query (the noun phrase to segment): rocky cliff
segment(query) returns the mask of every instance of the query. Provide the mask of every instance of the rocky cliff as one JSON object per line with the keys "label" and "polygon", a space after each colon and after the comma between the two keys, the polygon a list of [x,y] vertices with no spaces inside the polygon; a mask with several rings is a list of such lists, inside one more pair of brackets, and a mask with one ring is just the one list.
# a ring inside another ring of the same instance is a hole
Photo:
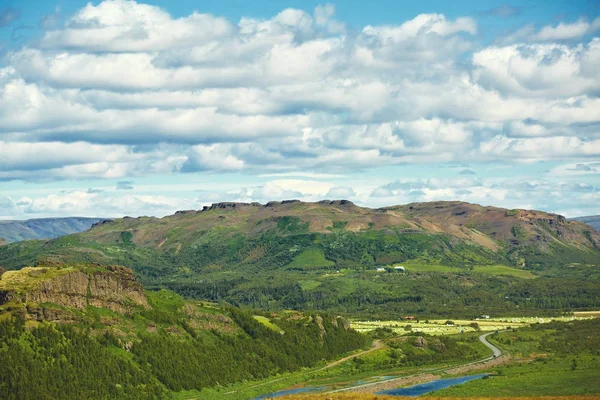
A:
{"label": "rocky cliff", "polygon": [[95,266],[49,266],[27,267],[17,271],[9,271],[0,276],[0,305],[23,304],[27,305],[28,313],[35,319],[54,319],[45,317],[49,307],[38,307],[49,304],[68,308],[81,309],[90,306],[109,309],[116,312],[125,313],[138,308],[150,308],[142,286],[136,280],[131,270],[118,266]]}

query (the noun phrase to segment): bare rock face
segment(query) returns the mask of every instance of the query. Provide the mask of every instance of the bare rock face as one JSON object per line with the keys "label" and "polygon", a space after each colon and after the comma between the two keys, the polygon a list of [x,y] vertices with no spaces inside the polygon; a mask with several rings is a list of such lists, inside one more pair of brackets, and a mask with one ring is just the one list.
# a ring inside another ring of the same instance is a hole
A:
{"label": "bare rock face", "polygon": [[[22,278],[29,279],[31,283],[26,289],[7,286],[0,290],[0,305],[16,299],[29,305],[49,303],[68,308],[83,309],[89,305],[101,308],[106,308],[119,313],[126,313],[134,308],[150,308],[145,294],[142,285],[137,282],[132,271],[126,268],[117,266],[102,267],[98,266],[87,266],[83,268],[63,268],[49,267],[26,268],[20,271],[12,272],[22,274]],[[35,319],[42,320],[53,320],[64,319],[65,315],[55,310],[49,310],[44,307],[29,307],[28,313]]]}
{"label": "bare rock face", "polygon": [[351,327],[350,323],[346,318],[339,316],[338,316],[335,320],[342,325],[343,329],[347,331],[351,329]]}
{"label": "bare rock face", "polygon": [[324,322],[322,317],[319,315],[318,314],[315,318],[316,323],[319,329],[319,334],[322,341],[323,339],[323,338],[326,333],[326,331],[323,322]]}
{"label": "bare rock face", "polygon": [[415,347],[426,348],[428,347],[428,343],[424,337],[420,336],[418,337],[417,337],[414,343],[414,345]]}

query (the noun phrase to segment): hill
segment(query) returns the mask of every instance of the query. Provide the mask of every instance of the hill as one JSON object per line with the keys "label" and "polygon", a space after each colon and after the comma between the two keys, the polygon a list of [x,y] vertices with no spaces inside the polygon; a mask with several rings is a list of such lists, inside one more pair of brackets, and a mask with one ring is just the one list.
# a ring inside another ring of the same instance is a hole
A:
{"label": "hill", "polygon": [[4,220],[0,221],[0,246],[3,238],[5,242],[16,242],[25,240],[50,239],[75,233],[81,232],[87,230],[95,223],[105,220],[105,219],[98,218],[66,217],[68,218],[52,218],[34,219],[19,221]]}
{"label": "hill", "polygon": [[600,229],[600,215],[596,215],[594,216],[588,216],[573,218],[573,220],[579,221],[587,224],[591,226],[596,230],[599,231]]}
{"label": "hill", "polygon": [[[10,269],[45,262],[120,264],[133,269],[144,284],[154,288],[166,287],[184,295],[201,299],[221,300],[267,309],[307,309],[366,314],[418,312],[440,315],[451,305],[470,315],[491,312],[507,312],[525,308],[546,309],[580,308],[600,305],[597,296],[600,279],[600,234],[584,223],[568,220],[560,215],[528,210],[510,210],[458,202],[419,203],[375,209],[359,207],[347,200],[310,203],[295,201],[256,203],[217,203],[198,211],[182,211],[164,218],[145,217],[125,218],[97,223],[88,231],[47,241],[28,241],[0,247],[0,265]],[[376,272],[375,267],[388,268],[399,263],[406,267],[406,274]]]}
{"label": "hill", "polygon": [[314,365],[365,345],[366,338],[352,330],[344,319],[325,315],[310,315],[293,312],[284,314],[255,314],[223,304],[190,302],[169,291],[146,292],[130,270],[122,267],[83,264],[47,265],[6,272],[0,275],[0,382],[0,399],[80,398],[98,399],[111,398],[136,399],[171,398],[171,393],[186,390],[201,395],[208,388],[246,380],[254,380]]}

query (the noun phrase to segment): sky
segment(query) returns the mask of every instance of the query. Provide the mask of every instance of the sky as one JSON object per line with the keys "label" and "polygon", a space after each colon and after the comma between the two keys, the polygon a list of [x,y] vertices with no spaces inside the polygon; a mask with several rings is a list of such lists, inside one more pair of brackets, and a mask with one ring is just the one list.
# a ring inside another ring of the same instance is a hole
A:
{"label": "sky", "polygon": [[150,215],[161,216],[221,201],[245,201],[348,199],[362,206],[377,207],[433,200],[457,200],[509,208],[539,209],[572,217],[600,214],[600,0],[544,1],[372,1],[255,0],[154,1],[0,0],[0,220],[66,216],[112,217]]}

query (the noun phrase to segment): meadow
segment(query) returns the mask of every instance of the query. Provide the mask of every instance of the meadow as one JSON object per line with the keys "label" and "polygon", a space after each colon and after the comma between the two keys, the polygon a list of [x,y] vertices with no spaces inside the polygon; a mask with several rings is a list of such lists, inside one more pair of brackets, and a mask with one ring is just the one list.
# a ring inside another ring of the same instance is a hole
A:
{"label": "meadow", "polygon": [[421,333],[434,336],[441,335],[451,335],[479,331],[483,332],[490,331],[497,331],[515,328],[520,328],[539,323],[541,324],[559,321],[561,322],[576,321],[593,318],[597,312],[586,312],[577,316],[537,317],[509,317],[495,318],[461,319],[441,320],[443,319],[427,320],[393,320],[359,321],[355,320],[351,321],[352,328],[360,332],[369,332],[381,328],[387,328],[392,330],[396,334],[403,335],[413,333]]}
{"label": "meadow", "polygon": [[[524,279],[533,279],[538,277],[530,271],[503,265],[477,265],[468,271],[479,273],[493,275],[500,275],[511,276]],[[417,260],[412,260],[396,265],[400,265],[404,266],[407,272],[431,272],[454,273],[465,272],[464,268],[453,267],[445,265],[430,263],[424,263]]]}

